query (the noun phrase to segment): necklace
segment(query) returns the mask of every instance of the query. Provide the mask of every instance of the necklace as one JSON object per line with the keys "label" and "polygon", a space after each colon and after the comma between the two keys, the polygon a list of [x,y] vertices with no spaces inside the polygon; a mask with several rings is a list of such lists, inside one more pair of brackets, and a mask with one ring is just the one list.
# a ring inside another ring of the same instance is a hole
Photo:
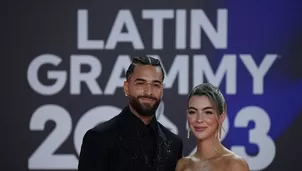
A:
{"label": "necklace", "polygon": [[195,153],[192,157],[194,158],[192,159],[201,163],[204,163],[205,164],[214,159],[223,156],[221,154],[217,154],[211,157],[204,159],[199,158],[201,157],[197,157],[199,156]]}

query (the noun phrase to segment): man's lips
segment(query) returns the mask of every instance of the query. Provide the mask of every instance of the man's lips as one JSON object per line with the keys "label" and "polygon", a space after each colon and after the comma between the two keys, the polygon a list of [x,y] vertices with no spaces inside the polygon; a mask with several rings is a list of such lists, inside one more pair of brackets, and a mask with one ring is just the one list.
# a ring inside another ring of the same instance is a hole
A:
{"label": "man's lips", "polygon": [[155,100],[151,98],[142,97],[140,98],[139,98],[142,102],[149,103],[156,101]]}

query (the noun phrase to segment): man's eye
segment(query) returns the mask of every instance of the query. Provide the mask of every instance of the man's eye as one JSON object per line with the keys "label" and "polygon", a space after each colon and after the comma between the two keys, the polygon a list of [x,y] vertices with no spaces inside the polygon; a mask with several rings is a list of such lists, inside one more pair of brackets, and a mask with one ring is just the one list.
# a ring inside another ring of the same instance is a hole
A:
{"label": "man's eye", "polygon": [[189,111],[188,113],[190,114],[194,114],[196,112],[194,111]]}
{"label": "man's eye", "polygon": [[154,87],[160,87],[162,85],[158,84],[153,84]]}

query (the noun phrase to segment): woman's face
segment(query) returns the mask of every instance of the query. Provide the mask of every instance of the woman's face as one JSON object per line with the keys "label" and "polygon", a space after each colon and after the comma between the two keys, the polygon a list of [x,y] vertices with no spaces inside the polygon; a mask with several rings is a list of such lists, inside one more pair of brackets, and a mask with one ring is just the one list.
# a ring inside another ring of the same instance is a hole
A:
{"label": "woman's face", "polygon": [[219,118],[216,110],[207,96],[199,96],[195,95],[190,98],[188,103],[187,116],[188,123],[193,133],[198,140],[202,140],[215,136],[215,134],[220,123],[221,126],[224,119],[224,114],[222,114]]}

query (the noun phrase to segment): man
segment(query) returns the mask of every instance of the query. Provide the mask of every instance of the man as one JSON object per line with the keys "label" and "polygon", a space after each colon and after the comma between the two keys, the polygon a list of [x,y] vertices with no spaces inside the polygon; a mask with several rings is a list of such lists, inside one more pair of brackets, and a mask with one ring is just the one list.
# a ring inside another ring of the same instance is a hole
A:
{"label": "man", "polygon": [[83,139],[79,161],[78,170],[81,171],[145,171],[174,171],[178,160],[182,157],[183,144],[181,139],[166,128],[156,120],[155,113],[160,102],[163,92],[163,87],[164,73],[159,60],[151,57],[144,56],[134,58],[126,73],[126,80],[124,83],[124,93],[128,98],[129,104],[122,110],[120,114],[106,122],[100,124],[86,132]]}

